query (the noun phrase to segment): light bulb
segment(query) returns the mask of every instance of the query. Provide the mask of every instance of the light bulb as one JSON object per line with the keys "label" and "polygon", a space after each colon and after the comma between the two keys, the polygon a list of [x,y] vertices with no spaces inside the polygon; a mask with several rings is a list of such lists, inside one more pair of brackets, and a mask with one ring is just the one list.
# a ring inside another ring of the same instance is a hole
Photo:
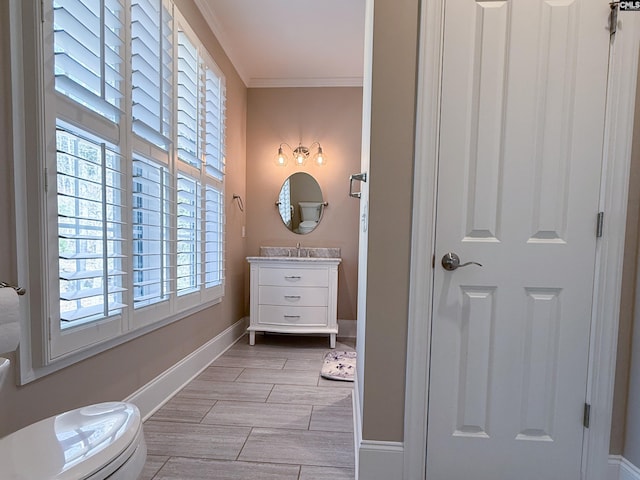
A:
{"label": "light bulb", "polygon": [[318,150],[317,154],[315,156],[314,160],[317,166],[322,166],[326,165],[326,158],[323,153],[322,147],[319,147]]}
{"label": "light bulb", "polygon": [[284,152],[283,153],[282,147],[278,147],[278,152],[274,160],[276,165],[281,166],[286,166],[288,160],[287,157]]}

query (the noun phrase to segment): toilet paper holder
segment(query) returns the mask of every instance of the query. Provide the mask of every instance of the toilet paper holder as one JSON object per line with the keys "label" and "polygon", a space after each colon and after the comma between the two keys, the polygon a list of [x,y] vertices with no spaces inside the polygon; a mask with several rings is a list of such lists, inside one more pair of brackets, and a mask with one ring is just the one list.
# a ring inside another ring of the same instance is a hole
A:
{"label": "toilet paper holder", "polygon": [[27,291],[22,287],[12,285],[5,282],[0,282],[0,288],[11,288],[15,290],[18,295],[24,295]]}

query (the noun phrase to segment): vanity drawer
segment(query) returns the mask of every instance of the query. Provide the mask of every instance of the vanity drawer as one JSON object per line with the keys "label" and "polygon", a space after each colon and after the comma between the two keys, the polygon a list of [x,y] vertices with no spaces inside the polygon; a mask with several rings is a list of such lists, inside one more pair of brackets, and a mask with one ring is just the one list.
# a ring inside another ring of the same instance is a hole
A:
{"label": "vanity drawer", "polygon": [[304,306],[327,306],[328,302],[328,288],[316,287],[270,286],[264,285],[259,287],[259,305]]}
{"label": "vanity drawer", "polygon": [[258,324],[278,326],[327,326],[327,307],[321,307],[280,306],[273,305],[259,305],[259,317]]}
{"label": "vanity drawer", "polygon": [[329,274],[328,269],[324,268],[319,269],[305,268],[275,268],[263,267],[259,269],[259,285],[284,286],[317,287],[327,287],[329,283]]}

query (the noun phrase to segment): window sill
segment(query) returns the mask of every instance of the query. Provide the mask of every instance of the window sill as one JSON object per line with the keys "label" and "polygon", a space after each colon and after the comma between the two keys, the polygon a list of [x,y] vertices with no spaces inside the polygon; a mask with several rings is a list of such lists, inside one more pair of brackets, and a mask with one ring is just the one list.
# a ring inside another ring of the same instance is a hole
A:
{"label": "window sill", "polygon": [[[98,354],[148,334],[163,327],[184,319],[194,314],[222,303],[222,297],[182,311],[157,322],[143,326],[114,338],[92,345],[53,361],[47,365],[34,367],[32,360],[32,353],[27,329],[23,326],[19,350],[20,366],[19,378],[17,380],[19,385],[24,385],[62,369],[90,358]],[[23,321],[26,316],[22,315]]]}

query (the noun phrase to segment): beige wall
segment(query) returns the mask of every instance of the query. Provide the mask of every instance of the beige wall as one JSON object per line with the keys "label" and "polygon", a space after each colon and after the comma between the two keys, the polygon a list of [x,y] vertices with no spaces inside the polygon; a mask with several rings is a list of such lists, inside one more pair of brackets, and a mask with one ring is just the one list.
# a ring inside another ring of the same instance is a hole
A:
{"label": "beige wall", "polygon": [[[629,191],[625,245],[625,261],[623,270],[617,358],[617,365],[616,369],[610,452],[617,455],[626,454],[625,441],[625,433],[627,429],[627,407],[635,404],[628,401],[632,343],[632,335],[634,328],[634,304],[636,296],[636,283],[638,252],[638,243],[640,212],[640,121],[636,120],[634,124],[634,135],[632,147],[632,157],[629,181]],[[633,425],[633,416],[629,414],[630,430],[640,430],[640,418],[638,418],[638,426]],[[640,436],[635,447],[628,445],[631,449],[637,451],[636,458],[640,462]],[[635,118],[640,120],[640,96],[636,99]],[[633,361],[640,362],[640,358],[637,353]],[[635,350],[639,348],[640,344],[635,344]]]}
{"label": "beige wall", "polygon": [[374,7],[372,98],[369,188],[368,264],[366,309],[367,313],[366,326],[363,413],[363,438],[368,440],[403,441],[406,345],[409,287],[409,273],[414,145],[418,23],[419,0],[375,0]]}
{"label": "beige wall", "polygon": [[614,404],[614,412],[610,451],[614,454],[621,454],[635,465],[640,467],[640,310],[638,282],[640,253],[639,249],[640,221],[640,94],[636,100],[634,132],[631,169],[629,181],[629,197],[627,217],[627,225],[621,306]]}
{"label": "beige wall", "polygon": [[[348,176],[359,171],[361,139],[362,88],[327,88],[269,88],[249,89],[247,123],[247,194],[246,198],[248,255],[258,255],[260,246],[295,246],[298,241],[304,247],[341,247],[342,262],[339,267],[338,290],[338,319],[356,319],[358,238],[358,201],[348,196]],[[309,173],[318,181],[328,206],[319,225],[310,234],[300,235],[287,230],[281,220],[275,203],[284,180],[290,175],[299,171]],[[313,165],[310,158],[304,167],[296,167],[291,160],[285,168],[275,165],[274,160],[280,143],[285,142],[295,148],[299,142],[308,147],[313,141],[319,141],[327,158],[327,165],[322,167]],[[246,297],[248,303],[248,268],[247,264]]]}
{"label": "beige wall", "polygon": [[[215,38],[201,18],[192,0],[175,0],[177,4],[225,74],[227,89],[227,145],[226,208],[227,247],[226,260],[226,293],[223,303],[177,322],[22,387],[13,386],[10,378],[0,396],[0,436],[47,416],[88,403],[110,400],[121,400],[202,345],[245,315],[244,294],[244,271],[245,243],[240,234],[244,219],[230,200],[232,192],[245,195],[246,89]],[[9,25],[6,2],[0,2],[0,70],[2,74],[0,78],[0,244],[4,248],[0,260],[0,280],[16,281],[15,251],[13,237],[11,188],[12,182],[10,145],[11,139],[8,81],[8,37]]]}

